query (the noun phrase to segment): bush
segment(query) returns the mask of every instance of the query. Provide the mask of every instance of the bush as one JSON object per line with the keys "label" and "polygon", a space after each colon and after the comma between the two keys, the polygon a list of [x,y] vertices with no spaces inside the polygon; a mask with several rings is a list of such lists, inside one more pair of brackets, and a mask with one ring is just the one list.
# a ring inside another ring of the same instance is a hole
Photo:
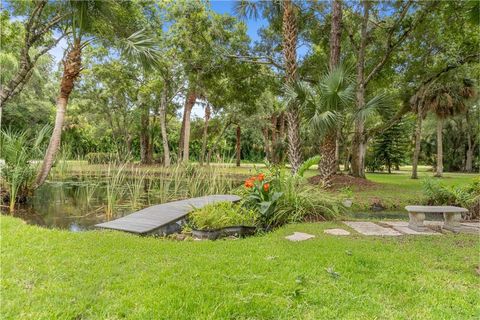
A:
{"label": "bush", "polygon": [[[245,197],[245,205],[257,209],[260,213],[260,220],[264,228],[277,227],[287,223],[298,222],[304,221],[309,219],[322,220],[330,219],[343,212],[345,207],[337,200],[321,189],[313,187],[306,187],[302,178],[298,176],[285,175],[278,166],[268,166],[268,171],[263,174],[263,179],[260,184],[257,179],[253,182],[251,177],[245,183],[245,187],[241,193]],[[261,201],[252,197],[252,193],[261,193],[261,186],[268,184],[269,196],[266,196],[267,201]],[[263,214],[260,208],[268,208],[270,209]],[[274,201],[273,205],[267,202],[269,202]],[[273,197],[274,194],[281,195]]]}
{"label": "bush", "polygon": [[470,212],[462,217],[467,220],[480,218],[480,179],[476,179],[473,183],[466,185],[448,187],[432,179],[428,179],[423,184],[423,191],[426,198],[426,203],[429,205],[452,205],[467,208]]}
{"label": "bush", "polygon": [[112,153],[109,153],[97,152],[95,153],[88,153],[86,156],[86,160],[87,160],[89,164],[106,164],[114,162],[118,161],[117,160],[117,155]]}
{"label": "bush", "polygon": [[230,202],[218,202],[218,203],[207,205],[200,209],[194,210],[189,216],[189,225],[193,228],[199,230],[211,230],[218,229],[230,226],[255,226],[258,216],[254,210],[249,210],[241,207]]}

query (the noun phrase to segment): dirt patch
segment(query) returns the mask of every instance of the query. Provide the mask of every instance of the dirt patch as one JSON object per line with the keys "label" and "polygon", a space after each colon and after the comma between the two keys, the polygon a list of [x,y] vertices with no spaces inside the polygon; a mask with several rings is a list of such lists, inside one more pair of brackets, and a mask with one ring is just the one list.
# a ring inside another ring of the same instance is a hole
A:
{"label": "dirt patch", "polygon": [[[366,179],[358,178],[347,175],[339,174],[333,177],[332,182],[332,187],[329,189],[335,191],[343,188],[350,187],[354,191],[360,191],[374,189],[380,185]],[[312,184],[317,185],[321,183],[321,179],[318,175],[307,179]]]}

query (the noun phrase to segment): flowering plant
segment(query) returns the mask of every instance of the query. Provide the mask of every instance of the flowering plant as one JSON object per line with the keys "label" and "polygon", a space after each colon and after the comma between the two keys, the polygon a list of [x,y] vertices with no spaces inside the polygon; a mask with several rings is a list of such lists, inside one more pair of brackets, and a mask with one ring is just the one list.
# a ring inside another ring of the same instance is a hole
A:
{"label": "flowering plant", "polygon": [[260,213],[261,217],[261,221],[265,228],[269,226],[273,216],[274,216],[276,204],[278,200],[283,194],[282,192],[275,192],[274,188],[272,188],[271,181],[266,177],[264,173],[259,173],[258,175],[250,177],[245,181],[244,185],[249,193],[246,200],[246,203],[256,208]]}

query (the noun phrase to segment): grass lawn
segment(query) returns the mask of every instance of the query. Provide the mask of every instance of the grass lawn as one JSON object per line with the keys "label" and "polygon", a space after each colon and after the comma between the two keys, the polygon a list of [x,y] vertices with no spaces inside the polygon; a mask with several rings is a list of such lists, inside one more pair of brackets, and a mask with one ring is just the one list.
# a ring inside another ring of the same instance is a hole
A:
{"label": "grass lawn", "polygon": [[[337,222],[291,225],[266,235],[241,240],[185,242],[135,236],[119,232],[93,231],[78,233],[45,229],[27,225],[18,219],[1,216],[1,319],[296,319],[479,319],[480,313],[479,276],[474,272],[479,263],[480,240],[476,235],[407,236],[386,238],[367,237],[358,235],[343,237],[323,235],[323,229],[341,225]],[[302,231],[316,235],[315,239],[297,243],[286,241],[283,237],[293,231]],[[337,279],[328,268],[340,275]]]}

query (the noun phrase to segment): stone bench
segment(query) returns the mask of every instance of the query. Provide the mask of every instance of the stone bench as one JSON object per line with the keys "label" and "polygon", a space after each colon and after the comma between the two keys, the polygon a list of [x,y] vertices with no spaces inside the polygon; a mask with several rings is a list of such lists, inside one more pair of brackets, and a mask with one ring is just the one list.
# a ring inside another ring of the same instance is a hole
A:
{"label": "stone bench", "polygon": [[406,206],[405,208],[409,214],[409,228],[419,232],[429,231],[424,224],[425,217],[425,213],[438,214],[443,214],[444,220],[444,224],[443,228],[449,230],[453,232],[459,232],[460,228],[461,214],[469,211],[464,208],[452,206]]}

